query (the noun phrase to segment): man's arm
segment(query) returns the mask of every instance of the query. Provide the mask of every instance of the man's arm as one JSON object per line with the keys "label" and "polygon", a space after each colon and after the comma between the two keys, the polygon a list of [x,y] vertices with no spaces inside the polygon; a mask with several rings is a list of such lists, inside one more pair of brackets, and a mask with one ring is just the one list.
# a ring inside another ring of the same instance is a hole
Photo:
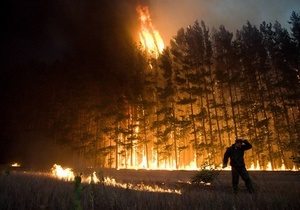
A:
{"label": "man's arm", "polygon": [[228,147],[224,155],[223,160],[223,168],[227,167],[228,160],[230,156],[230,151]]}
{"label": "man's arm", "polygon": [[244,145],[242,145],[242,147],[244,150],[248,150],[252,148],[252,146],[247,140],[243,140]]}

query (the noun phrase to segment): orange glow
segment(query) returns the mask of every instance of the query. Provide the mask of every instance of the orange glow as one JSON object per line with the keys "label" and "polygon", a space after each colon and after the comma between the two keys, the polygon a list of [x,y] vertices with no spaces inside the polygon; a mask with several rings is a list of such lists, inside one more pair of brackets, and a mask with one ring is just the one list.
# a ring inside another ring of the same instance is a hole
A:
{"label": "orange glow", "polygon": [[164,47],[164,43],[159,33],[155,28],[151,20],[150,15],[148,8],[149,7],[143,6],[138,6],[136,9],[139,15],[139,19],[141,24],[141,28],[139,34],[139,38],[143,48],[145,50],[150,54],[157,58],[159,54],[163,52]]}

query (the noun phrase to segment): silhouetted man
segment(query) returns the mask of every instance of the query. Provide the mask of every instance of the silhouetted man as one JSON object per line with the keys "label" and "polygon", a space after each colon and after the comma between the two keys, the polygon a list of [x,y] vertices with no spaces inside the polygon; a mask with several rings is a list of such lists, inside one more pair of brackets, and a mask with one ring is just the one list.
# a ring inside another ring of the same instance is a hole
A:
{"label": "silhouetted man", "polygon": [[241,176],[241,177],[245,183],[246,186],[249,193],[253,193],[253,189],[252,185],[251,180],[245,166],[244,159],[244,151],[252,148],[252,145],[246,140],[240,139],[236,139],[235,144],[234,144],[230,147],[228,147],[224,155],[223,162],[223,168],[227,167],[228,160],[230,157],[230,164],[232,168],[231,170],[232,172],[232,184],[234,192],[236,195],[238,190],[239,176]]}

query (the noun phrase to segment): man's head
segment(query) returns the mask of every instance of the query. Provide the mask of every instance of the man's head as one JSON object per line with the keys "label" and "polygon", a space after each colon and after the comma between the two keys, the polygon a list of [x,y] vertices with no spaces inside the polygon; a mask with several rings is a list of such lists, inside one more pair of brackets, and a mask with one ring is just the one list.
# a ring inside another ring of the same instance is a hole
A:
{"label": "man's head", "polygon": [[242,139],[236,139],[235,144],[236,149],[237,148],[241,148],[243,141]]}

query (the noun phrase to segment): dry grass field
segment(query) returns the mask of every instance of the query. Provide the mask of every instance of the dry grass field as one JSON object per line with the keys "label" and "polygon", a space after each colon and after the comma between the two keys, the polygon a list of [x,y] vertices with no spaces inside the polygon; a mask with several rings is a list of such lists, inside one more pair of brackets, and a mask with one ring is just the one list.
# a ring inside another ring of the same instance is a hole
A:
{"label": "dry grass field", "polygon": [[256,192],[255,194],[248,194],[245,188],[242,180],[240,180],[240,190],[237,195],[233,194],[231,188],[231,176],[230,171],[221,171],[214,181],[211,185],[196,185],[190,184],[190,180],[197,172],[197,171],[125,170],[116,170],[102,169],[101,174],[105,177],[115,178],[115,183],[121,183],[115,185],[103,183],[97,184],[80,183],[73,181],[68,182],[56,179],[45,173],[36,173],[19,171],[15,172],[12,171],[8,174],[1,170],[0,179],[0,209],[16,209],[20,210],[25,209],[84,209],[88,210],[99,209],[172,209],[284,209],[300,209],[300,172],[276,172],[254,171],[249,172],[253,182]]}

